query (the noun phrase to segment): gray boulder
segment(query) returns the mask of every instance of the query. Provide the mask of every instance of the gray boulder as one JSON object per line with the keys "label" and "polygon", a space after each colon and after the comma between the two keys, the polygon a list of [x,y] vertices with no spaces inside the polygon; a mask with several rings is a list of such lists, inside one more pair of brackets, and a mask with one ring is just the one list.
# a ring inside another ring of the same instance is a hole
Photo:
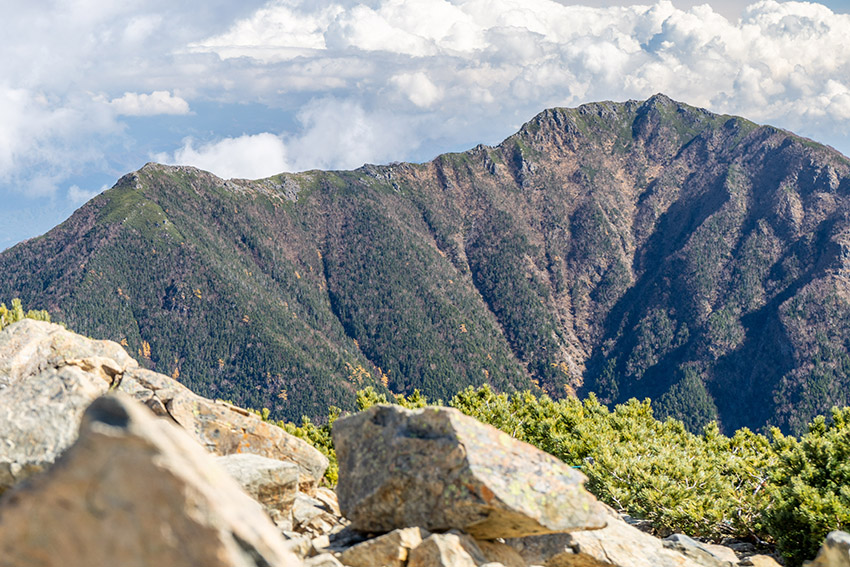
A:
{"label": "gray boulder", "polygon": [[585,477],[556,458],[451,408],[429,408],[408,410],[395,406],[377,406],[335,422],[333,436],[340,468],[337,492],[342,513],[352,522],[352,527],[361,531],[384,532],[399,528],[418,526],[433,532],[455,528],[462,529],[480,540],[600,528],[606,526],[606,514],[595,498],[583,489]]}
{"label": "gray boulder", "polygon": [[286,522],[290,517],[298,489],[300,475],[298,466],[292,463],[270,459],[258,455],[242,453],[217,457],[216,461],[247,493],[261,504],[277,525]]}
{"label": "gray boulder", "polygon": [[842,531],[834,531],[829,533],[820,550],[815,560],[804,563],[805,567],[850,567],[850,534]]}
{"label": "gray boulder", "polygon": [[95,341],[69,332],[59,325],[25,319],[0,331],[0,429],[3,433],[0,443],[0,493],[24,478],[49,466],[76,438],[82,414],[91,402],[114,386],[119,376],[137,364],[118,344],[108,341]]}
{"label": "gray boulder", "polygon": [[90,339],[71,332],[59,325],[27,319],[6,327],[0,334],[0,431],[4,432],[0,446],[0,493],[22,479],[49,466],[75,439],[83,411],[96,398],[111,389],[127,393],[157,413],[176,422],[209,451],[221,455],[249,453],[296,464],[299,468],[301,489],[314,492],[328,464],[326,457],[302,440],[240,408],[198,396],[173,379],[141,368],[118,343]]}
{"label": "gray boulder", "polygon": [[180,428],[155,416],[126,396],[110,394],[95,401],[85,413],[78,439],[51,468],[6,492],[0,502],[0,564],[21,567],[88,567],[92,565],[120,565],[128,567],[182,566],[231,567],[297,567],[301,562],[286,549],[281,535],[256,502],[249,498],[217,463]]}

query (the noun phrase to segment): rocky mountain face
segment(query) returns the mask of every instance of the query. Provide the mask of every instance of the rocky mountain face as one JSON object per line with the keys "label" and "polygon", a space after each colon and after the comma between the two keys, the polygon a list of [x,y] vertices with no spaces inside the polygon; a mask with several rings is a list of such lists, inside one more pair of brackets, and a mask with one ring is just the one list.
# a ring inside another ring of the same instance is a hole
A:
{"label": "rocky mountain face", "polygon": [[[0,565],[20,567],[79,566],[114,564],[133,566],[310,567],[693,567],[778,566],[772,558],[696,541],[678,533],[662,541],[636,529],[583,489],[584,476],[556,459],[452,409],[431,407],[413,411],[384,405],[336,421],[333,437],[340,457],[340,483],[335,491],[317,483],[327,463],[317,451],[244,410],[197,396],[168,377],[140,369],[116,342],[90,340],[46,322],[22,321],[0,332],[0,431],[9,432],[0,446],[0,467],[7,472],[0,497]],[[814,566],[848,567],[847,534],[834,532]],[[195,408],[188,415],[175,409],[181,406]],[[42,421],[26,420],[37,411]]]}
{"label": "rocky mountain face", "polygon": [[680,417],[693,430],[716,418],[726,430],[772,424],[796,432],[815,414],[850,403],[850,298],[847,275],[850,239],[850,161],[834,151],[784,131],[697,109],[658,95],[644,102],[604,103],[544,111],[499,145],[441,156],[428,163],[366,166],[355,171],[284,174],[259,181],[223,180],[195,169],[151,164],[127,176],[47,234],[0,254],[0,297],[21,297],[29,308],[42,308],[84,334],[109,337],[127,346],[147,368],[171,375],[203,394],[271,410],[276,417],[324,414],[328,404],[351,408],[354,391],[367,385],[405,394],[417,387],[433,398],[447,399],[464,386],[488,383],[499,390],[538,387],[555,396],[595,392],[606,403],[651,396],[658,415]]}

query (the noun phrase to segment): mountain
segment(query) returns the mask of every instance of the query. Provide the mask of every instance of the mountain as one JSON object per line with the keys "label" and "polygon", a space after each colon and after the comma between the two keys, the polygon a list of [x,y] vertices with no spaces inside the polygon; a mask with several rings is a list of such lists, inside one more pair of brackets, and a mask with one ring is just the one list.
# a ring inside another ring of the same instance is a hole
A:
{"label": "mountain", "polygon": [[678,416],[692,429],[717,418],[725,430],[770,424],[798,432],[813,415],[850,400],[850,161],[834,150],[776,128],[702,110],[657,95],[646,101],[606,102],[544,111],[499,145],[439,156],[427,164],[368,165],[354,171],[311,171],[256,180],[223,180],[197,169],[150,164],[126,176],[45,235],[0,253],[0,298],[21,297],[28,308],[43,308],[78,332],[123,342],[149,367],[176,377],[201,394],[270,409],[277,418],[321,415],[329,404],[352,407],[354,391],[368,385],[406,394],[418,387],[431,397],[446,399],[464,386],[488,383],[498,390],[539,388],[555,396],[595,392],[605,403],[650,396],[658,416]]}

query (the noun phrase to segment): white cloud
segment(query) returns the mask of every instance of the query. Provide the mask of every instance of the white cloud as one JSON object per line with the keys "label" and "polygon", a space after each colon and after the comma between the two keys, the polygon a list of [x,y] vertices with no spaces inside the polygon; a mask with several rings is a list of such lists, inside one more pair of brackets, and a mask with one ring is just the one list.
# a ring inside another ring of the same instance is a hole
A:
{"label": "white cloud", "polygon": [[300,171],[312,169],[340,170],[356,168],[366,163],[379,163],[390,161],[400,152],[410,152],[418,143],[416,136],[417,123],[408,118],[367,111],[354,101],[326,98],[313,101],[305,106],[298,115],[299,132],[285,135],[278,135],[267,132],[222,139],[198,145],[192,137],[185,139],[181,148],[172,153],[161,153],[151,156],[155,161],[175,165],[191,165],[214,173],[222,178],[262,178],[286,171]]}
{"label": "white cloud", "polygon": [[312,101],[301,110],[297,116],[302,130],[296,135],[287,137],[286,141],[291,165],[294,170],[317,169],[347,169],[359,167],[365,163],[380,163],[393,160],[401,153],[407,153],[416,148],[418,144],[416,120],[411,118],[381,111],[368,111],[355,101],[330,97]]}
{"label": "white cloud", "polygon": [[171,115],[189,114],[190,110],[189,105],[183,98],[173,95],[167,91],[155,91],[149,94],[125,93],[122,97],[111,100],[109,104],[114,108],[117,114],[131,116],[150,116],[162,114]]}
{"label": "white cloud", "polygon": [[[390,102],[399,113],[406,98],[422,111],[431,112],[438,103],[444,117],[466,116],[470,123],[526,109],[538,110],[551,103],[571,105],[594,99],[643,98],[660,91],[680,100],[793,128],[822,128],[837,131],[850,129],[843,90],[850,86],[850,15],[835,14],[819,3],[760,0],[743,10],[741,19],[729,20],[706,4],[683,10],[666,0],[606,8],[570,5],[549,0],[377,0],[365,4],[338,0],[310,10],[307,3],[271,2],[249,19],[238,22],[228,32],[205,43],[204,49],[229,57],[227,49],[214,47],[226,37],[238,37],[241,56],[256,57],[258,69],[273,59],[275,49],[281,48],[276,71],[315,69],[323,72],[301,73],[292,82],[294,90],[324,92],[330,86],[367,106]],[[309,50],[290,63],[282,63],[295,47]],[[387,99],[389,85],[404,96]],[[347,61],[342,69],[327,66],[333,61]],[[282,92],[290,91],[285,78],[277,87]],[[300,33],[281,33],[302,25]],[[730,2],[719,4],[729,14]],[[437,135],[438,128],[423,135]]]}
{"label": "white cloud", "polygon": [[120,128],[109,111],[93,97],[84,95],[61,98],[41,92],[0,85],[0,183],[13,185],[24,192],[35,196],[53,194],[62,180],[81,164],[95,166],[102,157],[98,145],[104,138],[117,133]]}
{"label": "white cloud", "polygon": [[[543,108],[599,100],[641,99],[661,91],[679,100],[795,130],[814,139],[827,139],[847,154],[850,150],[850,17],[813,2],[758,0],[748,6],[729,0],[634,0],[586,0],[584,7],[569,0],[286,0],[227,2],[149,0],[145,2],[106,3],[95,0],[46,0],[46,4],[11,0],[4,28],[4,56],[0,61],[0,198],[15,192],[52,195],[88,170],[117,176],[165,147],[179,149],[161,157],[210,169],[223,176],[260,177],[288,169],[356,167],[365,162],[430,158],[438,152],[498,141]],[[251,106],[266,108],[270,120],[241,122]],[[187,117],[170,123],[161,115],[188,113]]]}
{"label": "white cloud", "polygon": [[404,95],[408,97],[410,101],[420,108],[428,108],[432,106],[441,99],[443,95],[443,91],[432,82],[425,73],[420,71],[415,73],[401,73],[391,78],[390,82],[397,86]]}
{"label": "white cloud", "polygon": [[73,185],[68,188],[67,197],[68,200],[75,205],[80,205],[90,200],[108,188],[106,185],[97,190],[85,190],[76,185]]}
{"label": "white cloud", "polygon": [[226,138],[195,147],[196,141],[189,137],[183,141],[183,146],[172,154],[158,154],[153,156],[156,161],[176,165],[191,165],[213,173],[224,178],[264,178],[286,170],[286,149],[280,137],[270,133],[261,133],[253,135],[245,135],[234,138]]}

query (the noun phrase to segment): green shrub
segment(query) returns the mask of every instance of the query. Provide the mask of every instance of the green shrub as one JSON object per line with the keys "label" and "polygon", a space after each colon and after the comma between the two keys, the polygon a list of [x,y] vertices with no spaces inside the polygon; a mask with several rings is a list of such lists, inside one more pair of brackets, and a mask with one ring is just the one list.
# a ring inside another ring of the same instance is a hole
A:
{"label": "green shrub", "polygon": [[485,386],[477,390],[470,388],[460,393],[451,401],[451,405],[524,441],[528,442],[582,470],[588,477],[588,489],[604,502],[631,515],[650,520],[658,532],[680,531],[695,536],[718,539],[732,535],[740,537],[763,536],[761,513],[766,496],[763,486],[775,461],[767,438],[743,429],[730,438],[721,434],[713,421],[700,436],[690,434],[681,422],[671,419],[662,422],[655,419],[649,401],[630,400],[610,411],[593,396],[582,402],[574,398],[554,401],[546,396],[537,397],[527,392],[510,395],[495,393]]}
{"label": "green shrub", "polygon": [[813,558],[829,531],[846,528],[850,523],[850,408],[834,408],[831,424],[822,416],[817,417],[809,426],[808,432],[798,440],[776,433],[775,449],[780,462],[772,476],[770,489],[775,503],[768,513],[768,528],[790,566],[800,565],[804,560]]}
{"label": "green shrub", "polygon": [[[831,423],[819,416],[809,427],[809,432],[799,440],[774,430],[770,438],[743,428],[730,437],[722,434],[715,422],[710,422],[699,436],[691,433],[676,419],[656,420],[649,401],[631,400],[610,410],[592,395],[583,401],[572,398],[557,400],[527,392],[504,394],[485,386],[462,390],[448,404],[484,423],[488,423],[581,469],[588,477],[587,488],[601,500],[623,512],[650,521],[658,534],[677,532],[717,541],[730,536],[765,543],[776,542],[790,567],[814,557],[828,531],[850,526],[850,408],[833,410]],[[282,424],[289,431],[311,442],[332,460],[327,481],[336,482],[337,470],[330,430],[340,411],[333,407],[326,425],[317,426],[305,418],[301,427]],[[369,387],[357,393],[357,405],[361,410],[390,401],[388,396]],[[427,400],[417,391],[409,397],[395,395],[391,402],[410,408],[425,407]]]}
{"label": "green shrub", "polygon": [[301,426],[281,421],[276,423],[289,433],[306,441],[312,445],[328,458],[329,462],[324,478],[327,483],[332,486],[336,484],[338,479],[338,464],[331,435],[333,424],[342,412],[338,407],[330,407],[327,423],[320,425],[316,425],[307,416],[303,416]]}
{"label": "green shrub", "polygon": [[4,303],[0,303],[0,330],[11,324],[26,318],[43,321],[50,321],[50,317],[47,311],[43,310],[30,310],[25,313],[20,299],[15,298],[11,302],[11,310]]}

